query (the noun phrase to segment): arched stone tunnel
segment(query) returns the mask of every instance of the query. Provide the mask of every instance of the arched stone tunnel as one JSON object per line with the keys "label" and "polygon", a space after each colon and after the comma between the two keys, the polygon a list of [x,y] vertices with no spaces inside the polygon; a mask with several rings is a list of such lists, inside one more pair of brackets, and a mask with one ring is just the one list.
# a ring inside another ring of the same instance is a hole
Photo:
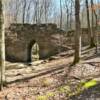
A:
{"label": "arched stone tunnel", "polygon": [[7,29],[6,30],[6,59],[10,61],[12,61],[25,62],[30,61],[31,54],[32,42],[34,40],[38,43],[40,50],[39,55],[40,53],[40,58],[42,58],[42,59],[53,55],[58,53],[60,47],[61,48],[62,48],[59,42],[61,40],[61,36],[63,40],[64,38],[65,31],[64,33],[64,31],[59,29],[60,28],[57,28],[56,24],[43,24],[39,25],[33,24],[35,25],[25,24],[24,25],[18,24],[13,24]]}

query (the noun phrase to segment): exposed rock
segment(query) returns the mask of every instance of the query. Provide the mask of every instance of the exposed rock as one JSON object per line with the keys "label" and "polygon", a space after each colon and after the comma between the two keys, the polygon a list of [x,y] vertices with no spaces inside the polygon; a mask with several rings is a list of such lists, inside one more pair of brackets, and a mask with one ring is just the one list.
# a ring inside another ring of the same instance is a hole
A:
{"label": "exposed rock", "polygon": [[69,76],[72,77],[80,79],[83,78],[87,77],[88,79],[88,75],[90,77],[97,75],[99,75],[100,71],[100,67],[99,69],[100,66],[95,66],[88,64],[78,64],[74,66],[72,67],[74,68],[72,68],[70,73]]}

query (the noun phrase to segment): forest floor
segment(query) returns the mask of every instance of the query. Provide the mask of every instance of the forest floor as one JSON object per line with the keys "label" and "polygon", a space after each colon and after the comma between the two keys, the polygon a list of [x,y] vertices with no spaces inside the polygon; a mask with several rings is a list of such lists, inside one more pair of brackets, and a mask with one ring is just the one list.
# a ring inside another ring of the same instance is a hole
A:
{"label": "forest floor", "polygon": [[77,65],[71,66],[71,65],[73,61],[73,50],[70,50],[66,52],[63,52],[55,56],[52,56],[52,57],[45,60],[40,60],[35,62],[31,64],[21,63],[16,63],[6,62],[6,86],[5,86],[3,91],[1,92],[0,93],[0,100],[100,100],[100,55],[99,53],[95,54],[95,50],[93,49],[87,49],[87,51],[85,47],[85,51],[83,48],[81,60]]}

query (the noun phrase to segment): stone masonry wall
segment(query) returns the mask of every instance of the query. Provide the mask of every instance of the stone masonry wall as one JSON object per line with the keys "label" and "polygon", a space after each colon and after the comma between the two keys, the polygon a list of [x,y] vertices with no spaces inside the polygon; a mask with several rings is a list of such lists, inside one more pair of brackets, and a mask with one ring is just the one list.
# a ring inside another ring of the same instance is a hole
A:
{"label": "stone masonry wall", "polygon": [[57,28],[58,27],[54,24],[43,24],[39,25],[33,24],[35,25],[25,24],[24,25],[18,24],[13,24],[7,29],[6,30],[6,59],[12,61],[18,61],[22,62],[23,61],[25,62],[30,60],[31,58],[30,59],[31,54],[30,51],[31,53],[32,41],[35,40],[36,40],[39,45],[40,49],[40,58],[45,58],[55,54],[58,53],[59,49],[59,48],[63,48],[63,50],[67,48],[61,47],[61,44],[58,42],[62,39],[64,39],[64,36],[65,32]]}

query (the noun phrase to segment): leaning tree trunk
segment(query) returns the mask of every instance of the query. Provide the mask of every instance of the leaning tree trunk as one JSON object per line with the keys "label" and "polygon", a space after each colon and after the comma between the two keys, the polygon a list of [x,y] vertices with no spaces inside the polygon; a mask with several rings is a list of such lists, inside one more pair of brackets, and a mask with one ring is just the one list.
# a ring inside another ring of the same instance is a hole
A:
{"label": "leaning tree trunk", "polygon": [[3,25],[4,27],[3,22],[4,22],[3,19],[4,18],[3,15],[2,4],[2,0],[0,0],[0,87],[1,91],[3,88],[3,84],[5,80],[5,74],[4,76],[5,68],[5,43],[4,40],[5,42],[4,35],[4,29]]}
{"label": "leaning tree trunk", "polygon": [[81,49],[81,34],[80,23],[80,19],[79,15],[80,11],[80,0],[75,0],[75,20],[76,26],[75,24],[76,30],[74,38],[75,36],[75,49],[74,60],[74,64],[78,63],[80,59]]}

